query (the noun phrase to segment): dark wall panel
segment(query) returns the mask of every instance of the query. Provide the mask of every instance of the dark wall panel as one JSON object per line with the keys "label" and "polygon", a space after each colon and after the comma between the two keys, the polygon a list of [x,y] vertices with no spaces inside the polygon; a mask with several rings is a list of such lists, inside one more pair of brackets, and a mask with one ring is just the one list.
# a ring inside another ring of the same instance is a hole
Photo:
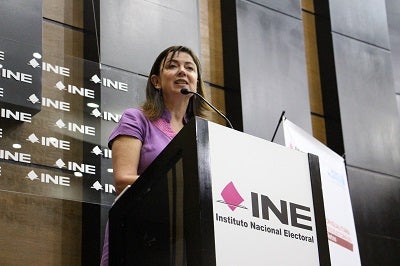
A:
{"label": "dark wall panel", "polygon": [[357,229],[359,232],[388,236],[396,238],[400,240],[400,228],[398,225],[400,221],[400,211],[394,206],[400,206],[400,179],[395,177],[369,171],[348,166],[347,168],[348,174],[349,186]]}
{"label": "dark wall panel", "polygon": [[338,33],[384,48],[389,49],[389,40],[385,2],[381,0],[354,0],[350,1],[346,0],[330,0],[329,3],[332,28],[332,31]]}
{"label": "dark wall panel", "polygon": [[363,266],[375,266],[379,265],[392,266],[397,266],[400,260],[400,253],[398,252],[400,249],[400,240],[388,237],[383,237],[378,235],[372,234],[363,234],[358,236],[359,246],[362,250],[360,255]]}
{"label": "dark wall panel", "polygon": [[357,231],[361,257],[363,265],[396,265],[400,259],[399,246],[400,248],[400,228],[398,225],[400,221],[400,213],[397,208],[400,204],[400,179],[394,177],[359,169],[352,167],[347,167],[348,172],[349,186],[353,208],[353,212]]}
{"label": "dark wall panel", "polygon": [[0,78],[0,107],[4,107],[15,112],[22,112],[32,116],[41,110],[40,100],[41,98],[41,82],[42,34],[42,0],[23,1],[19,0],[13,1],[6,1],[2,0],[0,3],[0,66],[1,73]]}
{"label": "dark wall panel", "polygon": [[0,37],[13,40],[19,42],[28,43],[32,45],[41,47],[42,41],[42,0],[30,0],[32,1],[16,0],[11,1],[3,0],[0,3],[1,7],[0,12],[0,33]]}
{"label": "dark wall panel", "polygon": [[[237,1],[237,14],[240,79],[243,115],[244,132],[260,137],[271,140],[282,110],[286,111],[287,118],[297,124],[305,130],[311,132],[310,106],[308,92],[302,21],[264,7],[245,1]],[[283,134],[278,133],[276,142],[283,143]]]}
{"label": "dark wall panel", "polygon": [[389,52],[385,50],[339,35],[333,34],[334,53],[343,132],[346,159],[348,164],[383,173],[400,176],[400,122],[394,94],[392,70]]}
{"label": "dark wall panel", "polygon": [[197,0],[175,0],[171,1],[153,0],[149,1],[129,0],[124,0],[116,2],[103,0],[100,2],[101,10],[101,63],[140,74],[147,75],[156,56],[167,47],[173,45],[184,45],[189,47],[199,54],[200,48],[198,9],[198,5]]}
{"label": "dark wall panel", "polygon": [[[1,73],[0,78],[0,107],[5,107],[13,111],[24,112],[31,114],[35,114],[41,110],[40,100],[42,95],[42,89],[41,85],[42,73],[40,66],[42,62],[41,58],[42,50],[41,46],[34,46],[30,43],[26,43],[18,42],[4,38],[0,34],[0,69]],[[11,20],[8,24],[12,24]]]}
{"label": "dark wall panel", "polygon": [[[0,196],[1,207],[0,210],[0,225],[2,229],[2,235],[0,238],[0,260],[2,265],[80,265],[82,256],[85,256],[81,252],[82,244],[80,240],[83,232],[80,223],[82,216],[82,208],[80,202],[64,200],[54,199],[47,197],[40,197],[22,193],[13,193],[1,191]],[[92,260],[92,265],[99,264]],[[91,244],[95,244],[95,239],[93,238]],[[92,221],[92,226],[95,226],[94,221]]]}

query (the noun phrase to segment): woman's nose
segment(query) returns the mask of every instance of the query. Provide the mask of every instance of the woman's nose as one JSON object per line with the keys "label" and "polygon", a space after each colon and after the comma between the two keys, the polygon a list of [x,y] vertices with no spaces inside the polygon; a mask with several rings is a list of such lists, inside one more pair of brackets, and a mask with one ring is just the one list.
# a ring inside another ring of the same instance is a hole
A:
{"label": "woman's nose", "polygon": [[184,66],[180,66],[178,70],[178,72],[179,70],[178,75],[186,75],[186,73],[187,75],[186,70]]}

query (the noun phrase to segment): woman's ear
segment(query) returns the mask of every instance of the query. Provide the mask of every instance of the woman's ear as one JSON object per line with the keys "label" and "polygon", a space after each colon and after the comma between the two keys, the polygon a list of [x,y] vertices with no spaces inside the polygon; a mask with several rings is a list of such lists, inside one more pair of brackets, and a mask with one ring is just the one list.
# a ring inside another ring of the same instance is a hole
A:
{"label": "woman's ear", "polygon": [[151,77],[151,81],[153,85],[156,89],[161,89],[161,84],[160,80],[158,76],[153,74]]}

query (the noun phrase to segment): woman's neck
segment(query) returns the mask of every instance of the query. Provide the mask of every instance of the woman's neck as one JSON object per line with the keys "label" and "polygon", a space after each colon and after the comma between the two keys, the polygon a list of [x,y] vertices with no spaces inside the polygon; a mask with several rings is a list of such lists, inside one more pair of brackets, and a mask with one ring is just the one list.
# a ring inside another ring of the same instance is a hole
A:
{"label": "woman's neck", "polygon": [[183,128],[184,124],[184,118],[186,114],[187,104],[179,104],[181,105],[168,106],[166,107],[167,109],[170,113],[171,117],[170,124],[172,129],[176,132],[178,132]]}

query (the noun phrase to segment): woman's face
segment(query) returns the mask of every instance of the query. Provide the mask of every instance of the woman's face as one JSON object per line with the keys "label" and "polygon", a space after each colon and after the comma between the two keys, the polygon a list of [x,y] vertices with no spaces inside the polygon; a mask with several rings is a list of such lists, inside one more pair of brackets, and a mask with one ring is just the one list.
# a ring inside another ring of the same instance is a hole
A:
{"label": "woman's face", "polygon": [[179,94],[181,95],[180,91],[182,88],[186,88],[192,91],[197,91],[197,84],[198,72],[197,67],[192,57],[188,53],[184,52],[176,52],[173,58],[171,58],[172,53],[168,54],[168,55],[162,63],[160,69],[160,75],[152,77],[153,85],[158,89],[162,89],[163,96],[167,98],[174,95]]}

